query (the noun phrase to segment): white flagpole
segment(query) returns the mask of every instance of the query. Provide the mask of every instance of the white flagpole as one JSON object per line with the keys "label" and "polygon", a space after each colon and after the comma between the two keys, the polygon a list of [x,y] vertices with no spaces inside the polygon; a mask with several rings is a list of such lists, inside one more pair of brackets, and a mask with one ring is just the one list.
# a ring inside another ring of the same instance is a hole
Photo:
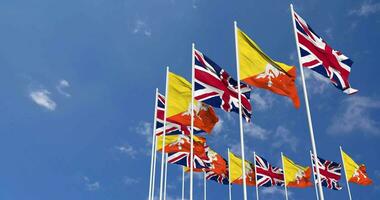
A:
{"label": "white flagpole", "polygon": [[154,109],[155,107],[154,114],[152,137],[152,143],[151,158],[150,175],[149,191],[149,195],[148,199],[152,200],[152,194],[154,190],[153,181],[153,176],[155,176],[154,172],[153,171],[153,167],[155,164],[154,158],[155,150],[155,134],[156,122],[157,108],[157,104],[158,88],[156,88],[155,93],[155,104]]}
{"label": "white flagpole", "polygon": [[[298,39],[296,31],[296,25],[295,23],[293,6],[294,5],[290,4],[291,12],[292,17],[294,34],[296,42],[296,48],[298,55],[299,65],[301,74],[301,78],[303,87],[304,95],[305,102],[309,128],[311,141],[312,145],[312,148],[314,156],[315,163],[317,166],[317,158],[318,158],[316,146],[314,136],[312,121],[309,105],[309,103],[306,85],[303,69],[300,58],[301,58],[298,43]],[[321,181],[320,172],[318,167],[316,167],[317,177],[318,183],[319,195],[321,200],[324,200],[323,190],[322,188]]]}
{"label": "white flagpole", "polygon": [[156,160],[157,156],[157,146],[156,142],[157,144],[156,138],[157,138],[155,135],[154,140],[154,144],[155,142],[154,149],[154,159],[153,163],[154,161],[153,170],[152,184],[152,188],[151,199],[152,200],[154,199],[155,187],[155,183],[156,169],[157,161],[156,163],[157,158]]}
{"label": "white flagpole", "polygon": [[255,177],[255,181],[256,185],[255,183],[256,187],[256,200],[259,200],[259,191],[258,190],[259,188],[257,180],[257,176],[256,165],[256,154],[254,151],[254,165]]}
{"label": "white flagpole", "polygon": [[203,179],[204,183],[204,200],[207,200],[207,187],[206,176],[206,172],[204,172],[204,181]]}
{"label": "white flagpole", "polygon": [[184,200],[184,194],[185,186],[184,188],[185,182],[185,169],[184,168],[186,167],[182,167],[182,200]]}
{"label": "white flagpole", "polygon": [[238,22],[234,21],[234,25],[235,43],[236,58],[237,76],[238,91],[239,109],[239,114],[240,134],[241,149],[242,161],[242,170],[243,176],[242,174],[243,182],[243,188],[244,200],[247,200],[247,191],[246,182],[245,163],[245,158],[244,143],[243,124],[242,114],[241,97],[240,75],[240,71],[239,56],[238,50],[237,31],[237,23]]}
{"label": "white flagpole", "polygon": [[163,199],[166,200],[167,194],[166,196],[167,182],[167,170],[168,164],[167,159],[168,161],[167,157],[168,159],[168,154],[166,154],[165,157],[165,170],[164,185],[164,190]]}
{"label": "white flagpole", "polygon": [[229,189],[229,200],[232,200],[232,195],[231,180],[231,175],[230,160],[230,151],[228,147],[228,173]]}
{"label": "white flagpole", "polygon": [[286,183],[287,185],[286,178],[286,174],[284,164],[284,157],[282,151],[281,153],[281,157],[283,170],[284,176],[284,182],[285,194],[286,200],[288,200],[288,197],[287,187]]}
{"label": "white flagpole", "polygon": [[190,155],[190,195],[190,200],[193,200],[193,162],[194,158],[193,145],[193,141],[194,123],[194,86],[195,86],[194,82],[195,74],[194,76],[195,59],[194,57],[195,45],[196,44],[192,43],[192,85],[191,104],[191,141],[190,150],[191,148]]}
{"label": "white flagpole", "polygon": [[160,189],[159,200],[163,200],[163,193],[164,175],[165,155],[165,148],[166,130],[166,123],[167,107],[168,87],[168,83],[169,67],[167,67],[166,70],[166,84],[165,99],[166,97],[165,105],[164,122],[162,140],[163,138],[162,142],[161,167],[160,185]]}
{"label": "white flagpole", "polygon": [[314,187],[315,188],[316,196],[317,198],[315,199],[319,200],[318,190],[317,185],[315,178],[315,171],[314,173],[313,164],[312,153],[310,150],[310,156],[312,167],[312,169],[311,169],[313,173]]}
{"label": "white flagpole", "polygon": [[342,147],[340,146],[341,160],[342,158],[343,165],[345,176],[347,188],[349,196],[349,200],[353,200],[352,199],[351,193],[348,181],[347,173],[346,172],[345,163],[343,158],[343,154]]}

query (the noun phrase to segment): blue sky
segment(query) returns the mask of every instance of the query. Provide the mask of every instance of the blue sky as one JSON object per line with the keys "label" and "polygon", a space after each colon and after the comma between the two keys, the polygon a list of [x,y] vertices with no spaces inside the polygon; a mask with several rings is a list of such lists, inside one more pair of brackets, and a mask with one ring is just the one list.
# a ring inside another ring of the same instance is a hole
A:
{"label": "blue sky", "polygon": [[[164,90],[165,65],[171,66],[171,70],[190,79],[191,43],[195,42],[197,48],[236,77],[233,32],[233,20],[273,58],[290,64],[298,65],[288,1],[275,1],[159,0],[132,1],[124,0],[70,0],[62,1],[40,0],[33,1],[11,0],[1,0],[0,5],[0,59],[1,69],[0,88],[2,96],[0,103],[0,198],[24,200],[109,199],[146,199],[148,189],[150,158],[149,139],[152,125],[155,87]],[[380,2],[371,0],[327,1],[298,1],[293,1],[296,11],[333,47],[343,52],[354,61],[350,78],[352,86],[359,89],[359,93],[353,96],[346,96],[318,76],[310,72],[306,73],[318,151],[321,157],[340,162],[339,144],[356,160],[367,165],[369,175],[375,181],[371,187],[351,186],[353,198],[376,199],[380,194],[380,163],[379,159],[380,115],[379,70],[378,66],[380,23]],[[298,87],[302,105],[299,110],[294,109],[289,100],[262,90],[254,90],[252,97],[254,122],[245,125],[246,155],[252,160],[254,150],[273,164],[280,164],[280,151],[302,165],[310,165],[308,150],[311,148],[301,86],[298,79]],[[238,116],[234,113],[228,114],[218,111],[220,122],[212,135],[208,136],[208,144],[225,157],[229,146],[237,154],[239,150]],[[169,199],[177,199],[180,195],[180,167],[169,165],[168,188]],[[227,199],[227,187],[209,181],[208,188],[208,199]],[[314,188],[304,189],[290,189],[291,199],[314,199]],[[261,199],[282,199],[283,191],[279,188],[260,189]],[[345,187],[341,192],[324,190],[327,199],[343,199],[348,197]],[[200,199],[202,195],[202,181],[198,175],[195,182],[195,198]],[[241,186],[233,186],[233,199],[241,199]],[[249,198],[254,199],[254,189],[249,187]]]}

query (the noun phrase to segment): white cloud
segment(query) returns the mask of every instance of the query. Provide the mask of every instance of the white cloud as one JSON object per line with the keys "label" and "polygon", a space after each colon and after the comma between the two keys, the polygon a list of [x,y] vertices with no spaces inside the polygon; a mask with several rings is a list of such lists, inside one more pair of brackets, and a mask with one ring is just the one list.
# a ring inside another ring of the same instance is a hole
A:
{"label": "white cloud", "polygon": [[332,28],[328,28],[324,30],[324,32],[329,39],[333,39],[332,30]]}
{"label": "white cloud", "polygon": [[142,34],[148,37],[149,37],[153,34],[152,33],[149,27],[146,22],[140,19],[138,19],[137,21],[136,19],[132,32],[134,34]]}
{"label": "white cloud", "polygon": [[135,178],[129,177],[124,177],[123,179],[123,183],[126,185],[132,185],[136,184],[140,182],[140,180]]}
{"label": "white cloud", "polygon": [[145,136],[148,143],[148,145],[152,143],[152,136],[153,132],[152,127],[152,123],[141,121],[143,122],[141,122],[137,125],[138,126],[134,128],[136,133],[141,134],[139,135]]}
{"label": "white cloud", "polygon": [[219,118],[219,119],[218,123],[214,126],[213,131],[214,134],[217,135],[222,132],[223,128],[223,123],[224,123],[223,119]]}
{"label": "white cloud", "polygon": [[267,139],[270,134],[270,131],[267,130],[258,125],[252,123],[248,123],[244,122],[243,126],[244,130],[244,132],[246,135],[256,139],[265,140]]}
{"label": "white cloud", "polygon": [[352,14],[359,16],[368,16],[372,14],[376,14],[376,13],[380,12],[380,3],[374,3],[371,1],[365,1],[361,4],[360,8],[351,10],[349,13],[349,14],[354,15]]}
{"label": "white cloud", "polygon": [[51,111],[54,111],[56,108],[57,104],[49,97],[50,93],[48,90],[44,89],[40,89],[32,91],[31,91],[29,95],[32,100],[38,105],[43,107]]}
{"label": "white cloud", "polygon": [[64,91],[64,89],[70,87],[70,85],[68,81],[63,79],[61,80],[60,80],[58,85],[56,87],[57,91],[62,95],[66,97],[70,97],[72,96],[68,93]]}
{"label": "white cloud", "polygon": [[340,108],[335,116],[333,117],[332,122],[328,128],[328,132],[334,134],[345,134],[353,132],[355,130],[360,131],[367,134],[380,135],[380,130],[379,128],[380,122],[375,120],[371,116],[371,111],[380,109],[380,101],[372,99],[368,97],[358,96],[350,96],[343,100]]}
{"label": "white cloud", "polygon": [[[331,87],[333,87],[332,86],[329,79],[321,75],[320,74],[308,69],[304,69],[304,74],[308,91],[314,94],[321,94],[325,93],[326,88]],[[300,85],[302,85],[301,79],[299,78],[298,80]]]}
{"label": "white cloud", "polygon": [[[260,192],[264,195],[270,196],[274,195],[278,195],[279,194],[285,196],[285,191],[283,187],[279,188],[280,187],[265,187],[261,189]],[[293,195],[288,189],[288,197],[291,197]]]}
{"label": "white cloud", "polygon": [[135,156],[137,153],[137,152],[134,148],[133,146],[126,144],[125,144],[121,146],[116,146],[115,149],[116,149],[121,153],[125,154],[132,158],[135,158]]}
{"label": "white cloud", "polygon": [[100,187],[100,183],[98,181],[92,182],[90,180],[87,176],[84,176],[83,179],[85,183],[86,189],[89,191],[95,191],[99,189]]}
{"label": "white cloud", "polygon": [[268,92],[258,92],[258,90],[256,90],[252,92],[250,98],[252,99],[253,105],[253,111],[259,110],[257,111],[263,111],[268,109],[272,107],[274,102],[274,98],[273,94],[269,94]]}
{"label": "white cloud", "polygon": [[272,143],[272,146],[276,148],[279,148],[283,146],[287,146],[290,147],[291,150],[295,152],[297,150],[297,146],[299,142],[299,140],[293,135],[291,133],[288,129],[282,126],[278,126],[274,135],[274,143]]}

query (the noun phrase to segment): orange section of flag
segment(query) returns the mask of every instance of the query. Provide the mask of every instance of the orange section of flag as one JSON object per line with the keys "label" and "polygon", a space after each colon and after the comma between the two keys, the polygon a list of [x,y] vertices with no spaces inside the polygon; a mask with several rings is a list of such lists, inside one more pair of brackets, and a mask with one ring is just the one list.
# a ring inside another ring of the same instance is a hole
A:
{"label": "orange section of flag", "polygon": [[306,171],[304,171],[304,174],[303,174],[297,178],[298,179],[292,182],[288,182],[287,188],[288,187],[296,187],[301,188],[313,186],[312,182],[310,182],[311,172],[310,166],[309,168],[308,166]]}
{"label": "orange section of flag", "polygon": [[266,89],[272,92],[280,95],[287,96],[292,100],[295,107],[299,109],[300,103],[295,82],[296,78],[296,69],[294,66],[290,66],[283,63],[272,60],[269,56],[265,54],[255,42],[247,35],[239,29],[237,29],[237,37],[239,58],[240,72],[241,81],[242,80],[250,85],[260,88]]}
{"label": "orange section of flag", "polygon": [[352,177],[349,180],[349,182],[356,183],[362,185],[368,185],[372,184],[372,181],[368,176],[366,172],[366,168],[365,165],[359,165],[361,166],[357,169],[356,170]]}

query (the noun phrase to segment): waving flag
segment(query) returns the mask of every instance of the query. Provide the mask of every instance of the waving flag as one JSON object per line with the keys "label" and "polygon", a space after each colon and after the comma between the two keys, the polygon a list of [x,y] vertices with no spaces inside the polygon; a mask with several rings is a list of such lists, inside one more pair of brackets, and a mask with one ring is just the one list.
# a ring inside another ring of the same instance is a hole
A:
{"label": "waving flag", "polygon": [[[237,81],[232,78],[227,72],[199,51],[194,49],[195,63],[195,67],[194,71],[195,77],[195,99],[217,108],[220,108],[227,112],[234,112],[239,113],[239,109],[238,88]],[[241,83],[241,91],[242,113],[244,118],[249,121],[251,117],[252,110],[250,102],[250,92],[251,90],[248,85]]]}
{"label": "waving flag", "polygon": [[[191,126],[191,97],[192,91],[191,84],[187,80],[182,77],[170,72],[168,76],[168,80],[167,115],[167,121],[187,126]],[[195,101],[194,110],[194,126],[209,133],[210,133],[215,125],[218,121],[218,117],[217,117],[213,108],[201,102]]]}
{"label": "waving flag", "polygon": [[[243,184],[243,178],[242,163],[242,159],[236,156],[231,152],[229,152],[229,161],[230,179],[231,183],[238,184]],[[256,182],[255,181],[255,175],[254,168],[253,164],[252,164],[245,160],[246,183],[247,185],[251,186],[255,186]]]}
{"label": "waving flag", "polygon": [[263,158],[257,155],[255,155],[255,163],[257,179],[257,186],[265,187],[278,186],[284,186],[284,176],[283,171],[281,168],[272,166],[272,165]]}
{"label": "waving flag", "polygon": [[298,42],[299,49],[301,57],[300,60],[302,66],[310,69],[330,79],[333,85],[347,94],[352,94],[357,92],[358,90],[351,88],[349,81],[349,76],[353,62],[353,61],[339,51],[332,49],[321,37],[317,35],[307,23],[294,11],[294,17],[296,28],[296,35]]}
{"label": "waving flag", "polygon": [[285,156],[282,156],[284,172],[285,176],[285,183],[287,187],[297,187],[299,188],[308,187],[313,185],[311,181],[310,180],[311,175],[311,171],[310,167],[304,167],[297,164]]}
{"label": "waving flag", "polygon": [[368,185],[372,184],[372,181],[368,176],[366,172],[366,168],[365,165],[359,165],[348,155],[342,150],[342,155],[345,173],[346,173],[346,177],[349,182],[355,183],[361,185]]}
{"label": "waving flag", "polygon": [[226,160],[220,155],[211,149],[209,149],[209,150],[207,153],[208,156],[210,161],[210,165],[208,169],[206,169],[206,179],[215,181],[222,184],[228,184],[229,179],[228,178],[228,164]]}
{"label": "waving flag", "polygon": [[285,96],[289,97],[292,101],[295,107],[299,109],[300,103],[295,82],[296,78],[296,68],[293,66],[289,66],[283,63],[278,62],[274,61],[261,50],[260,47],[243,32],[237,28],[237,38],[239,59],[240,71],[240,79],[250,85],[260,88],[266,89],[274,93]]}
{"label": "waving flag", "polygon": [[[184,152],[189,152],[190,154],[191,148],[191,140],[190,136],[184,135],[167,135],[165,138],[165,152],[167,153]],[[208,160],[209,159],[207,153],[208,149],[209,149],[206,143],[206,139],[202,137],[194,136],[193,146],[194,152],[199,157],[204,160]],[[158,136],[157,139],[157,151],[163,150],[162,149],[162,144],[163,136]]]}
{"label": "waving flag", "polygon": [[[168,153],[168,158],[167,162],[173,164],[181,165],[186,167],[190,167],[191,165],[190,152],[186,152],[180,151],[182,152]],[[201,158],[195,153],[194,152],[193,159],[194,157],[193,165],[193,169],[200,169],[209,168],[209,163],[205,161],[205,160]]]}
{"label": "waving flag", "polygon": [[[164,95],[158,93],[157,104],[156,128],[155,132],[157,136],[159,136],[163,134],[164,127],[164,123],[165,103],[165,99]],[[177,123],[172,122],[167,122],[166,125],[166,135],[170,135],[183,134],[190,135],[191,130],[189,126],[185,126]],[[203,131],[195,127],[194,128],[194,134],[202,133]]]}
{"label": "waving flag", "polygon": [[[318,157],[318,166],[320,174],[322,186],[335,190],[341,190],[342,188],[339,184],[338,180],[339,181],[341,177],[341,164],[331,161],[325,160],[321,158]],[[315,176],[315,180],[318,180],[315,165],[314,155],[312,155],[312,160],[313,168]]]}

